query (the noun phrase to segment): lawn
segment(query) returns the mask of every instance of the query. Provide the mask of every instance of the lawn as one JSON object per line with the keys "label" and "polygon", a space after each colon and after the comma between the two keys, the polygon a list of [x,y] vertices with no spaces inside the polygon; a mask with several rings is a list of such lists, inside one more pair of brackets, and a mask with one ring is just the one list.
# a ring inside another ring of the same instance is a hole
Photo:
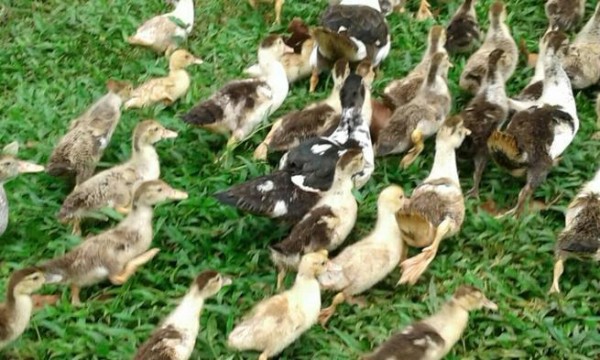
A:
{"label": "lawn", "polygon": [[[197,0],[196,25],[186,46],[206,63],[189,69],[193,79],[190,92],[172,107],[125,112],[99,168],[111,166],[129,158],[131,131],[139,120],[152,117],[180,133],[177,139],[156,144],[161,158],[162,178],[173,186],[190,192],[189,200],[161,205],[155,210],[155,245],[162,251],[122,287],[103,284],[82,290],[85,307],[71,307],[67,288],[47,286],[42,292],[63,294],[58,305],[37,311],[23,336],[0,354],[1,359],[129,359],[159,321],[173,308],[196,274],[209,267],[234,276],[234,284],[206,303],[193,359],[237,359],[258,357],[252,353],[235,353],[226,348],[226,337],[240,317],[259,300],[275,292],[275,274],[266,245],[283,238],[290,228],[268,219],[248,215],[217,203],[210,194],[273,169],[277,156],[269,164],[253,162],[251,154],[268,130],[264,128],[238,147],[224,163],[214,164],[224,149],[226,138],[186,126],[178,117],[256,60],[256,45],[267,32],[284,30],[286,26],[272,26],[272,6],[263,3],[256,12],[244,0]],[[480,286],[501,307],[497,313],[475,312],[464,335],[447,359],[598,359],[600,355],[599,313],[600,293],[600,270],[595,263],[568,261],[561,283],[563,295],[547,296],[551,280],[554,240],[563,226],[565,208],[582,183],[591,178],[598,164],[598,142],[591,139],[596,120],[593,108],[594,91],[588,90],[576,94],[581,129],[559,164],[536,193],[536,198],[549,201],[560,195],[560,200],[547,211],[498,220],[478,208],[490,198],[500,207],[512,207],[523,184],[491,163],[483,177],[480,200],[467,200],[467,218],[460,234],[443,242],[437,257],[416,287],[395,287],[400,272],[396,271],[366,294],[369,305],[362,309],[343,304],[326,329],[315,326],[281,354],[281,359],[354,359],[386,339],[394,331],[436,310],[463,283]],[[16,140],[22,144],[21,157],[46,164],[52,149],[73,118],[104,93],[106,79],[115,78],[138,82],[167,72],[167,60],[143,48],[133,48],[123,40],[144,20],[167,9],[162,0],[9,0],[0,27],[0,145]],[[14,270],[66,252],[81,241],[54,218],[69,189],[68,185],[45,174],[23,175],[6,186],[11,207],[10,227],[0,239],[0,290],[4,291],[9,274]],[[420,60],[429,27],[435,23],[446,24],[457,6],[456,2],[432,2],[434,7],[443,7],[437,19],[419,23],[403,13],[388,17],[392,31],[393,49],[376,80],[373,92],[378,95],[390,80],[403,76]],[[406,172],[399,169],[400,156],[378,159],[372,180],[357,194],[360,220],[347,242],[357,241],[371,229],[375,220],[377,194],[390,183],[402,185],[408,194],[428,173],[433,161],[433,141],[428,141],[424,154]],[[547,24],[540,0],[508,0],[508,22],[516,39],[524,38],[533,51]],[[332,81],[323,75],[317,93],[308,94],[308,80],[294,85],[286,102],[273,118],[327,95]],[[327,0],[286,2],[283,12],[284,25],[296,15],[314,25]],[[455,113],[469,100],[456,86],[466,57],[454,57],[450,77]],[[522,61],[507,86],[509,94],[517,94],[533,73]],[[459,163],[463,190],[471,188],[471,163]],[[477,7],[480,22],[486,30],[488,0],[481,0]],[[98,224],[85,230],[99,233],[117,220]],[[323,296],[324,304],[330,303],[332,293]],[[588,1],[587,17],[595,6]],[[409,12],[416,10],[416,4],[410,4]]]}

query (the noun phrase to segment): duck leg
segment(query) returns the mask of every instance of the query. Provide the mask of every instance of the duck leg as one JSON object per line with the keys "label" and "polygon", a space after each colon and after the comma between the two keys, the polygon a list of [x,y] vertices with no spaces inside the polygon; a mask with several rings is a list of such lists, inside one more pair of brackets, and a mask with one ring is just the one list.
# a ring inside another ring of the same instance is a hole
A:
{"label": "duck leg", "polygon": [[411,285],[414,285],[435,257],[442,239],[455,227],[454,221],[447,217],[437,228],[433,242],[422,250],[421,253],[411,258],[406,260],[401,263],[402,271],[402,276],[398,283],[398,285],[407,283]]}
{"label": "duck leg", "polygon": [[467,197],[479,198],[479,187],[481,180],[483,172],[487,164],[488,159],[486,155],[476,154],[474,160],[474,168],[475,166],[473,177],[473,186],[466,194]]}
{"label": "duck leg", "polygon": [[416,128],[411,134],[411,141],[413,142],[413,146],[403,158],[400,163],[401,167],[405,169],[413,163],[421,152],[423,151],[424,147],[424,139],[422,131]]}
{"label": "duck leg", "polygon": [[317,68],[318,67],[314,67],[312,71],[310,81],[310,85],[309,92],[312,93],[316,90],[316,87],[319,81],[319,72]]}
{"label": "duck leg", "polygon": [[70,286],[71,292],[71,304],[74,306],[81,306],[82,304],[80,298],[80,287],[75,284],[72,283]]}
{"label": "duck leg", "polygon": [[416,19],[420,21],[433,17],[433,15],[430,10],[430,5],[427,0],[421,0],[420,3],[419,9],[416,16]]}
{"label": "duck leg", "polygon": [[561,276],[564,271],[564,258],[560,256],[558,256],[555,263],[553,273],[553,280],[552,285],[549,291],[549,293],[560,293],[559,282],[559,280]]}
{"label": "duck leg", "polygon": [[275,17],[276,15],[275,22],[278,25],[282,24],[281,23],[281,15],[282,9],[284,2],[284,0],[275,0]]}
{"label": "duck leg", "polygon": [[282,120],[280,119],[272,125],[271,129],[261,144],[256,148],[254,152],[253,157],[258,160],[266,160],[268,152],[268,147],[272,140],[275,135],[282,124]]}
{"label": "duck leg", "polygon": [[121,285],[125,283],[136,271],[139,267],[148,262],[160,251],[157,247],[149,250],[133,259],[128,262],[120,273],[114,275],[108,276],[111,283],[115,285]]}
{"label": "duck leg", "polygon": [[82,235],[81,224],[81,220],[77,218],[75,219],[73,219],[71,223],[72,227],[72,234],[76,236],[80,236]]}
{"label": "duck leg", "polygon": [[319,323],[324,327],[331,317],[332,317],[336,310],[337,306],[345,302],[346,300],[346,296],[343,292],[339,292],[341,293],[336,294],[330,306],[326,308],[322,309],[319,315]]}

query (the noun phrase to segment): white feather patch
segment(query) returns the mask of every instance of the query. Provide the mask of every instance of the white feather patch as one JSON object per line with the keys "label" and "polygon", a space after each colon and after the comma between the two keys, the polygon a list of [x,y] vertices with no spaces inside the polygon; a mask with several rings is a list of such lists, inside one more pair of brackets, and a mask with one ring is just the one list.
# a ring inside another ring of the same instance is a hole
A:
{"label": "white feather patch", "polygon": [[288,210],[287,206],[285,202],[281,200],[280,200],[276,202],[273,212],[273,214],[275,217],[282,216],[286,214],[287,214]]}
{"label": "white feather patch", "polygon": [[268,192],[274,189],[274,183],[271,181],[269,180],[261,184],[257,185],[256,189],[262,193]]}

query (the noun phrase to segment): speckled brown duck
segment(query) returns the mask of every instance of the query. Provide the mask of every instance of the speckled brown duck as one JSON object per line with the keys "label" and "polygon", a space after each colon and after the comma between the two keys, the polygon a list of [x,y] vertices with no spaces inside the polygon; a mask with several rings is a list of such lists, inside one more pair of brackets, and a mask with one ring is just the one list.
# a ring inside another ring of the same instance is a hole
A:
{"label": "speckled brown duck", "polygon": [[511,101],[511,105],[517,112],[511,119],[506,129],[502,131],[494,131],[488,141],[488,147],[491,155],[497,164],[506,169],[514,176],[521,176],[526,175],[526,184],[520,192],[516,206],[505,214],[521,214],[527,202],[537,188],[546,178],[556,160],[566,149],[573,139],[579,128],[579,124],[574,97],[569,79],[562,67],[557,53],[566,39],[565,34],[558,32],[550,32],[548,46],[546,50],[543,92],[539,100],[535,102],[523,102]]}
{"label": "speckled brown duck", "polygon": [[224,276],[213,270],[206,270],[197,276],[190,288],[178,305],[162,322],[145,343],[141,344],[133,360],[188,360],[192,355],[198,334],[200,329],[199,318],[204,306],[205,301],[217,294],[223,286],[231,285],[232,281],[230,277]]}
{"label": "speckled brown duck", "polygon": [[479,197],[479,186],[484,170],[489,159],[489,155],[487,142],[493,131],[498,129],[504,122],[507,118],[509,104],[505,89],[504,79],[498,68],[498,62],[503,55],[503,50],[497,49],[490,53],[488,63],[486,77],[476,96],[472,99],[464,110],[460,114],[464,122],[464,126],[470,130],[470,134],[465,139],[458,152],[459,156],[466,158],[473,159],[474,164],[473,185],[472,189],[467,192],[467,196]]}
{"label": "speckled brown duck", "polygon": [[516,44],[506,23],[506,5],[501,1],[496,1],[491,6],[489,10],[489,16],[490,24],[484,41],[482,45],[468,60],[461,74],[459,84],[460,88],[473,94],[476,94],[484,79],[487,69],[487,65],[489,54],[496,49],[504,50],[504,54],[498,65],[498,67],[506,81],[511,77],[515,70],[518,62],[518,49]]}
{"label": "speckled brown duck", "polygon": [[107,84],[108,93],[98,100],[80,116],[72,121],[67,132],[61,139],[51,154],[47,167],[47,173],[52,176],[59,176],[74,177],[77,185],[82,183],[93,175],[97,164],[111,140],[113,134],[120,120],[122,103],[129,98],[132,88],[131,83],[109,80]]}
{"label": "speckled brown duck", "polygon": [[498,309],[495,303],[486,298],[482,291],[472,286],[464,285],[457,289],[452,298],[444,304],[438,312],[431,316],[406,327],[381,345],[371,354],[364,356],[361,360],[440,360],[449,353],[452,348],[460,339],[467,326],[470,312],[484,307],[494,311]]}
{"label": "speckled brown duck", "polygon": [[572,29],[582,21],[585,11],[585,6],[586,0],[547,0],[545,6],[545,12],[551,26],[557,26],[558,30],[565,31]]}
{"label": "speckled brown duck", "polygon": [[449,53],[453,54],[458,53],[467,53],[472,51],[477,46],[481,39],[480,28],[475,10],[475,5],[478,0],[465,0],[457,10],[450,21],[446,29],[447,34],[447,38],[445,46]]}
{"label": "speckled brown duck", "polygon": [[420,254],[401,262],[402,274],[398,284],[415,284],[436,255],[442,240],[458,233],[464,220],[465,212],[464,200],[459,180],[455,152],[470,132],[465,126],[460,116],[455,116],[447,119],[439,130],[436,139],[436,148],[433,166],[429,176],[413,190],[412,194],[403,207],[396,215],[402,236],[400,240],[412,247],[423,248]]}
{"label": "speckled brown duck", "polygon": [[555,261],[552,285],[550,291],[552,293],[560,293],[559,280],[564,270],[564,264],[568,259],[573,258],[584,260],[588,259],[600,261],[600,170],[598,170],[593,179],[585,184],[569,205],[566,211],[565,222],[565,229],[559,234],[555,249]]}

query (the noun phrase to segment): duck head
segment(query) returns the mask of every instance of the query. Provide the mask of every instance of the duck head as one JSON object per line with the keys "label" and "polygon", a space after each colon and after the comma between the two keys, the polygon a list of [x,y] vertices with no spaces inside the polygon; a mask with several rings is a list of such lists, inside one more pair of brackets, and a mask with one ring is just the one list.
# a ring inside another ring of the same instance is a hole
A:
{"label": "duck head", "polygon": [[142,145],[151,145],[161,140],[171,138],[175,138],[178,136],[177,132],[167,129],[161,125],[158,121],[154,120],[146,120],[139,123],[136,127],[134,131],[133,141],[135,149],[139,149]]}
{"label": "duck head", "polygon": [[340,93],[340,99],[342,108],[346,111],[350,110],[353,113],[358,113],[361,111],[365,98],[365,87],[363,82],[363,78],[357,74],[349,74],[341,88]]}
{"label": "duck head", "polygon": [[404,206],[406,199],[403,188],[397,185],[390,185],[381,191],[378,198],[377,203],[378,209],[389,211],[389,212],[394,214],[398,211]]}
{"label": "duck head", "polygon": [[457,289],[453,296],[453,301],[461,307],[467,311],[478,310],[484,307],[494,311],[498,310],[498,306],[484,295],[482,291],[475,287],[467,285],[463,285]]}
{"label": "duck head", "polygon": [[7,290],[9,301],[15,297],[26,295],[25,296],[30,295],[41,288],[46,282],[46,278],[44,272],[39,267],[30,267],[22,269],[13,272],[10,278]]}
{"label": "duck head", "polygon": [[126,81],[122,81],[111,79],[109,79],[106,84],[106,87],[108,91],[119,96],[123,102],[130,98],[130,95],[133,90],[133,86],[132,83]]}
{"label": "duck head", "polygon": [[162,180],[153,180],[142,183],[136,190],[134,194],[133,201],[134,206],[137,205],[142,205],[151,206],[169,200],[183,200],[188,198],[188,194],[183,191],[174,189]]}
{"label": "duck head", "polygon": [[169,66],[170,70],[177,70],[184,69],[188,66],[194,64],[202,64],[203,60],[197,57],[190,53],[186,50],[181,49],[175,51],[171,56],[169,62]]}
{"label": "duck head", "polygon": [[18,142],[13,142],[3,148],[0,154],[0,184],[5,182],[23,173],[35,173],[44,171],[44,167],[33,163],[20,160],[16,157],[19,147]]}
{"label": "duck head", "polygon": [[221,274],[214,270],[205,270],[197,276],[193,283],[191,287],[191,294],[200,299],[205,299],[211,297],[215,295],[220,291],[222,287],[227,286],[232,284],[232,279],[229,277]]}
{"label": "duck head", "polygon": [[273,62],[279,62],[285,53],[293,53],[294,49],[286,45],[283,38],[278,35],[270,35],[263,39],[259,47],[258,52],[258,59],[259,63],[263,66],[267,66]]}
{"label": "duck head", "polygon": [[443,143],[451,148],[456,149],[461,145],[463,141],[466,136],[470,135],[471,131],[464,126],[463,118],[459,115],[455,115],[450,117],[446,119],[440,128],[437,135],[436,139],[436,143]]}
{"label": "duck head", "polygon": [[319,250],[321,251],[306,254],[301,258],[298,271],[299,275],[315,278],[334,266],[328,260],[328,250]]}

